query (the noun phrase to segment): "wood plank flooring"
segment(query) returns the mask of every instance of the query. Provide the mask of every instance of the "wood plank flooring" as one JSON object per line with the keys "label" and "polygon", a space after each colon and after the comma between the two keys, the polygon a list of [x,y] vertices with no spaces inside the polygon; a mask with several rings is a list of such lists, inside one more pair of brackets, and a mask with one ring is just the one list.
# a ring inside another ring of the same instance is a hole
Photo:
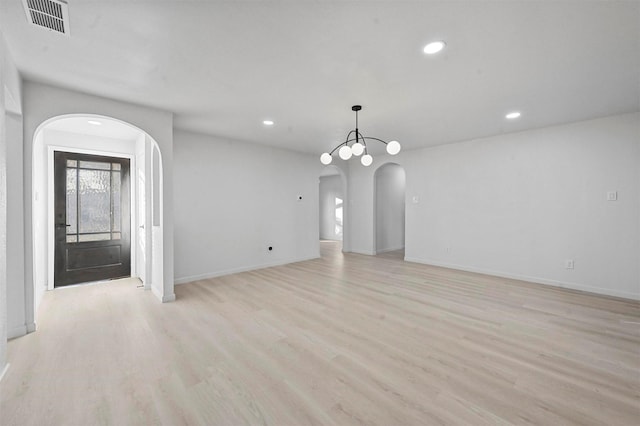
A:
{"label": "wood plank flooring", "polygon": [[441,424],[640,425],[640,303],[554,288],[524,282],[403,262],[401,252],[372,257],[340,253],[338,243],[322,242],[322,259],[232,275],[176,286],[177,302],[163,305],[130,280],[55,290],[46,294],[39,317],[39,332],[9,342],[9,371],[0,385],[0,425],[184,424],[203,425],[437,425]]}

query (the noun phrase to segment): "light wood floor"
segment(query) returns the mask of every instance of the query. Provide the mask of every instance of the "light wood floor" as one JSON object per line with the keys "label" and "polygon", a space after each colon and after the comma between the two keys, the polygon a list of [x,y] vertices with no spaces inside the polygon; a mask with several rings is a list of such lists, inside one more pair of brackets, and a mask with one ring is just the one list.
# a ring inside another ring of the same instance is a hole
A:
{"label": "light wood floor", "polygon": [[400,253],[390,253],[374,257],[340,253],[336,243],[322,243],[322,259],[176,286],[177,302],[163,305],[129,280],[47,292],[39,318],[39,332],[9,342],[10,369],[0,386],[0,425],[182,424],[231,425],[257,424],[282,425],[326,424],[330,425],[529,424],[552,425],[568,424],[637,425],[640,421],[640,304],[493,277],[403,262]]}

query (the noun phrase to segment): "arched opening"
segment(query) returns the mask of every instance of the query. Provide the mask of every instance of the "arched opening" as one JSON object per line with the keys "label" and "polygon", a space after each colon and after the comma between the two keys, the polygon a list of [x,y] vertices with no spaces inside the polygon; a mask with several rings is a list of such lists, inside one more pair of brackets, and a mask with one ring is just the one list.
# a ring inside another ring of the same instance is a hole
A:
{"label": "arched opening", "polygon": [[374,250],[376,254],[391,252],[396,252],[404,259],[405,235],[405,207],[406,175],[403,167],[394,163],[386,163],[379,167],[374,174],[374,231]]}
{"label": "arched opening", "polygon": [[321,171],[319,179],[319,230],[320,252],[322,256],[343,251],[345,246],[345,228],[347,220],[347,194],[346,177],[343,171],[338,167],[334,165],[328,165]]}
{"label": "arched opening", "polygon": [[[52,290],[56,285],[56,239],[60,241],[56,212],[54,163],[57,153],[84,158],[88,157],[121,159],[128,164],[128,180],[121,185],[129,195],[121,197],[129,205],[120,210],[129,214],[124,231],[129,231],[130,238],[127,242],[130,258],[126,265],[127,275],[139,278],[143,284],[162,300],[163,292],[163,278],[162,259],[163,253],[162,230],[163,226],[162,179],[161,153],[156,142],[148,133],[131,124],[114,118],[92,114],[72,114],[54,117],[40,124],[34,134],[33,142],[32,193],[33,279],[33,301],[35,313],[46,290]],[[91,173],[90,168],[82,169],[77,160],[74,165],[79,169],[74,178],[79,180],[82,172]],[[71,243],[79,241],[83,237],[78,229],[74,229],[76,235],[68,237]],[[109,239],[119,238],[121,229],[111,229]],[[121,166],[114,163],[111,170],[114,177]],[[114,215],[113,204],[118,202],[114,196],[111,200],[110,215]],[[84,234],[87,240],[93,235]],[[77,216],[74,223],[81,223]],[[116,223],[107,217],[108,223]],[[68,221],[64,217],[62,225]],[[72,232],[61,230],[65,234]]]}

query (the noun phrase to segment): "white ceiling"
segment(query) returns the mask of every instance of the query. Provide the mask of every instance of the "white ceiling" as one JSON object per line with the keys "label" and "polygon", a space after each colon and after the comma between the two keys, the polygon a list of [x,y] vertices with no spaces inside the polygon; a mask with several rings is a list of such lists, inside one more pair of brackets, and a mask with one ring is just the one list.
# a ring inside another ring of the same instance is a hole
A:
{"label": "white ceiling", "polygon": [[[360,129],[367,136],[400,140],[405,150],[632,111],[640,110],[640,2],[619,2],[351,1],[92,1],[68,0],[72,37],[65,37],[28,25],[20,0],[1,0],[0,5],[0,26],[19,69],[26,78],[175,112],[175,127],[318,154],[335,146],[353,126],[352,104],[361,104]],[[438,38],[447,41],[447,49],[432,57],[422,53],[423,45]],[[522,118],[508,122],[503,115],[512,110],[522,110]],[[269,129],[261,124],[267,117],[277,123]]]}
{"label": "white ceiling", "polygon": [[[86,116],[76,116],[72,117],[67,117],[58,119],[47,124],[45,128],[56,130],[85,135],[104,137],[126,141],[135,142],[142,136],[142,132],[131,125],[125,124],[117,120],[109,119],[104,117]],[[100,123],[99,126],[91,123]]]}

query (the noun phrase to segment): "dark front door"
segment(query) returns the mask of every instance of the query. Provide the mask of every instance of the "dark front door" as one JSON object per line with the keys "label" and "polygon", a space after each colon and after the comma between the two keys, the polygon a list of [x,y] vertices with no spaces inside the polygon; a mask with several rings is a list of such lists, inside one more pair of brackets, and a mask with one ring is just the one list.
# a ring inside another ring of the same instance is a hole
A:
{"label": "dark front door", "polygon": [[130,180],[129,175],[130,163],[128,159],[55,151],[54,156],[55,216],[55,287],[78,283],[130,276]]}

